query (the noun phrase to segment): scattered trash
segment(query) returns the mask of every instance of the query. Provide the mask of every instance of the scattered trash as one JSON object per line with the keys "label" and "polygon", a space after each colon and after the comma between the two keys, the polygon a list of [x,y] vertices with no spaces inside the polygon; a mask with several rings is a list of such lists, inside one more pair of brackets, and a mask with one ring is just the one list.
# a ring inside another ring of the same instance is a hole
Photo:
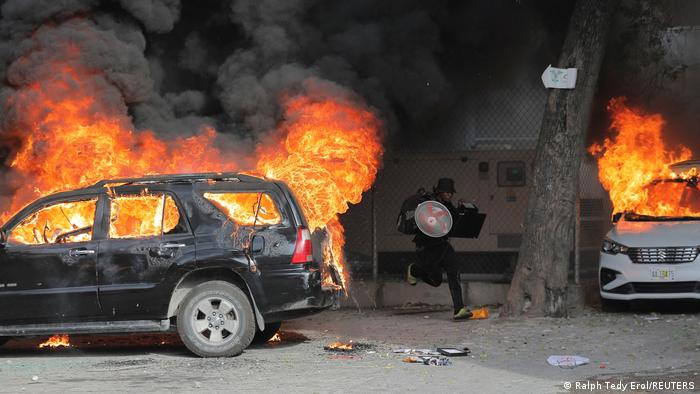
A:
{"label": "scattered trash", "polygon": [[487,319],[489,316],[489,312],[488,308],[484,307],[485,308],[480,308],[472,311],[472,315],[469,319],[473,320],[482,319]]}
{"label": "scattered trash", "polygon": [[33,382],[37,382],[39,379],[39,377],[35,375],[34,376],[33,375],[31,379]]}
{"label": "scattered trash", "polygon": [[352,355],[341,355],[337,354],[335,355],[330,355],[326,358],[333,360],[345,360],[360,359],[360,357]]}
{"label": "scattered trash", "polygon": [[658,314],[656,313],[652,313],[648,315],[641,316],[641,318],[647,321],[651,321],[660,320],[660,318]]}
{"label": "scattered trash", "polygon": [[465,347],[461,349],[453,348],[437,348],[437,352],[438,352],[443,355],[448,356],[466,356],[470,355],[471,351],[466,347]]}
{"label": "scattered trash", "polygon": [[425,365],[436,366],[446,366],[451,365],[451,361],[447,357],[441,356],[410,356],[403,359],[402,361],[408,363],[421,363]]}
{"label": "scattered trash", "polygon": [[591,361],[589,359],[581,356],[563,355],[553,355],[548,357],[547,361],[550,365],[555,366],[562,368],[574,368],[578,366],[587,364]]}
{"label": "scattered trash", "polygon": [[425,355],[430,356],[439,356],[442,354],[437,351],[429,349],[417,349],[404,348],[400,349],[396,349],[391,352],[396,353],[421,356]]}

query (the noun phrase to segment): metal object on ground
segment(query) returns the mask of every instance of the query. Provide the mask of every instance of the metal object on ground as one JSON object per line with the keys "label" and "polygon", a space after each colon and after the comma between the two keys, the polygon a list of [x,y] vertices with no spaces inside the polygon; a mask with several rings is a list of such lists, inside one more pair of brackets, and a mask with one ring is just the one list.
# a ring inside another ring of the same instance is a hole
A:
{"label": "metal object on ground", "polygon": [[453,220],[452,216],[446,206],[436,201],[426,201],[418,205],[415,212],[415,219],[418,229],[425,234],[431,237],[438,238],[447,235],[452,228]]}

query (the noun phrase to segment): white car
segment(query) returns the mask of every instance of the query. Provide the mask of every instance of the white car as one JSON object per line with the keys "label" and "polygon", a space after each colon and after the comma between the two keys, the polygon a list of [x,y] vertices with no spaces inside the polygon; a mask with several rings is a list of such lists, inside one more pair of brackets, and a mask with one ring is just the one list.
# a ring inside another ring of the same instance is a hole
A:
{"label": "white car", "polygon": [[[630,300],[671,299],[700,299],[700,260],[698,256],[700,248],[700,216],[655,216],[641,215],[631,212],[614,215],[615,223],[602,244],[599,267],[600,294],[603,309],[608,311],[624,309]],[[700,192],[697,178],[679,179],[654,180],[653,185],[657,193],[668,190],[668,195],[680,195],[678,205],[700,213]],[[683,172],[691,166],[698,167],[700,161],[689,161],[675,164],[671,168],[677,173]]]}

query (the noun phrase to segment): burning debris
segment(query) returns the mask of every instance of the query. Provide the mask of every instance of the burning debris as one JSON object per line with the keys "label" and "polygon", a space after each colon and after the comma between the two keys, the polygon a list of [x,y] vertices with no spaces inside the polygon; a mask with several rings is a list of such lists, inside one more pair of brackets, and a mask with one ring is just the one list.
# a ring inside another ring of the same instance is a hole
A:
{"label": "burning debris", "polygon": [[346,352],[350,352],[354,350],[354,347],[352,341],[347,342],[349,343],[339,342],[334,342],[325,346],[324,345],[324,350],[329,351]]}
{"label": "burning debris", "polygon": [[64,347],[66,348],[71,346],[69,336],[64,334],[58,334],[60,335],[55,335],[51,337],[46,341],[38,345],[39,348],[55,348]]}
{"label": "burning debris", "polygon": [[282,341],[282,339],[279,332],[278,333],[274,333],[276,334],[268,340],[268,343],[278,343]]}

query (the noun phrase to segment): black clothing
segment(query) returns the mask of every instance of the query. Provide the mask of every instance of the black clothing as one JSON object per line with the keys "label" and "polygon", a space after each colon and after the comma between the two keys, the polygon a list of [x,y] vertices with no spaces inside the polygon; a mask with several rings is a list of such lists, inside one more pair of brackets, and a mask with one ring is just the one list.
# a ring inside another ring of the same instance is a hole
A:
{"label": "black clothing", "polygon": [[[411,267],[411,275],[421,279],[426,283],[437,288],[442,282],[442,271],[444,270],[447,274],[448,282],[455,312],[459,311],[463,306],[462,290],[460,280],[459,263],[456,258],[454,250],[450,243],[447,235],[439,238],[433,238],[418,231],[413,240],[416,245],[416,250],[418,257],[418,262]],[[452,215],[453,219],[457,217],[457,210],[451,202],[446,203],[437,199],[433,194],[430,199],[437,201],[446,206]]]}
{"label": "black clothing", "polygon": [[455,193],[456,191],[454,185],[454,180],[450,178],[442,178],[438,180],[438,183],[434,190],[437,192],[444,192]]}

